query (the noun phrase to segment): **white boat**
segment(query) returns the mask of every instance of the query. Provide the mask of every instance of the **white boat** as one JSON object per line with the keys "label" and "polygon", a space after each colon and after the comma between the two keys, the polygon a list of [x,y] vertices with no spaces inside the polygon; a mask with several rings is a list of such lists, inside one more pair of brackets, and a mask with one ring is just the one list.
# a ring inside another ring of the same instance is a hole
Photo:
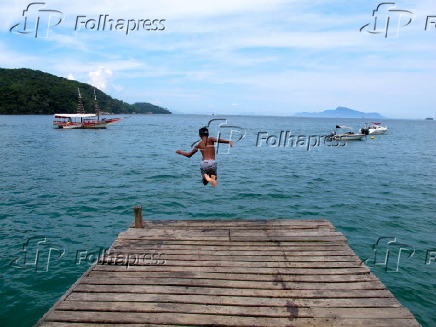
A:
{"label": "white boat", "polygon": [[[349,141],[356,140],[362,140],[366,135],[362,133],[359,133],[347,132],[339,134],[335,131],[329,135],[325,136],[335,140]],[[351,130],[352,129],[351,127],[336,125],[336,130],[341,129],[347,129]]]}
{"label": "white boat", "polygon": [[365,123],[365,127],[362,128],[358,131],[361,133],[367,135],[378,135],[385,134],[387,130],[387,126],[381,126],[381,123],[375,123],[371,122],[373,123]]}
{"label": "white boat", "polygon": [[365,136],[365,134],[357,133],[358,134],[351,132],[347,132],[342,134],[337,134],[333,136],[333,139],[336,140],[350,141],[353,140],[362,140]]}
{"label": "white boat", "polygon": [[105,129],[108,124],[116,122],[120,120],[120,118],[105,119],[107,118],[100,119],[100,110],[98,106],[96,95],[94,88],[95,114],[89,114],[85,113],[80,92],[78,88],[78,106],[76,114],[55,114],[54,116],[53,127],[59,129]]}

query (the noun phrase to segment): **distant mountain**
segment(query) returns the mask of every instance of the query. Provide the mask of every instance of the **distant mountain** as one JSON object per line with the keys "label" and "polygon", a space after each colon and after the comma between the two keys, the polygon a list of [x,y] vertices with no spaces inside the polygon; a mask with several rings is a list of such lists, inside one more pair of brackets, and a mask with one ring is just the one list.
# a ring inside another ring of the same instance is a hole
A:
{"label": "distant mountain", "polygon": [[136,103],[132,105],[136,108],[136,111],[134,112],[144,113],[163,114],[170,114],[172,113],[168,110],[164,108],[145,102],[140,102],[142,103]]}
{"label": "distant mountain", "polygon": [[301,112],[294,115],[294,116],[299,117],[311,117],[332,118],[371,118],[380,119],[385,118],[379,114],[375,112],[367,113],[359,111],[344,107],[338,107],[333,110],[326,110],[322,112]]}
{"label": "distant mountain", "polygon": [[[94,87],[88,84],[63,78],[47,73],[35,70],[27,69],[6,69],[0,68],[0,114],[43,114],[66,113],[75,113],[77,110],[77,89],[79,88],[81,92],[84,108],[86,112],[94,112]],[[143,103],[132,105],[122,101],[115,99],[99,90],[95,89],[100,109],[104,112],[119,114],[122,113],[170,113],[168,110],[148,103]]]}

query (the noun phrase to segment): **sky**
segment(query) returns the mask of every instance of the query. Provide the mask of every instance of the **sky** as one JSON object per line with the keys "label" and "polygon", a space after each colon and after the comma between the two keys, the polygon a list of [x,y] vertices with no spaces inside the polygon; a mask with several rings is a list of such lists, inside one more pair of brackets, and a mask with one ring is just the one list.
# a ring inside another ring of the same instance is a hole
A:
{"label": "sky", "polygon": [[[0,4],[0,68],[31,68],[93,85],[115,98],[131,103],[144,101],[165,107],[176,113],[199,114],[244,114],[289,116],[302,111],[317,112],[342,106],[365,112],[377,112],[388,118],[419,119],[435,116],[436,94],[434,84],[436,66],[436,0],[394,1],[379,7],[381,1],[363,0],[154,0],[131,1],[99,0],[94,1],[82,0],[68,2],[55,0],[40,1],[2,0]],[[103,20],[98,24],[99,16],[107,18],[103,30]]]}

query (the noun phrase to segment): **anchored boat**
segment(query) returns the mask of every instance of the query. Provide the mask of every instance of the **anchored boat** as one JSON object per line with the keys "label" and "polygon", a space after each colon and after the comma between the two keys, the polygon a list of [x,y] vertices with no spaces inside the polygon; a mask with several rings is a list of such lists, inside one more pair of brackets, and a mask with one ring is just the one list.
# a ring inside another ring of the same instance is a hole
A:
{"label": "anchored boat", "polygon": [[358,131],[361,133],[367,135],[378,135],[385,134],[387,130],[387,126],[381,126],[381,123],[376,123],[372,122],[370,123],[365,123],[365,126]]}
{"label": "anchored boat", "polygon": [[53,128],[64,129],[70,129],[99,128],[106,128],[107,123],[97,120],[95,114],[55,114],[53,124]]}
{"label": "anchored boat", "polygon": [[351,127],[336,125],[336,131],[334,131],[330,134],[325,136],[327,137],[327,138],[335,140],[349,141],[354,140],[362,140],[365,136],[365,134],[361,133],[355,133],[350,131],[339,134],[338,135],[337,130],[342,129],[346,129],[351,130],[352,128]]}
{"label": "anchored boat", "polygon": [[79,88],[78,91],[78,105],[76,114],[55,114],[54,116],[53,127],[59,129],[105,129],[108,124],[117,122],[121,118],[117,118],[105,119],[107,118],[100,119],[100,111],[97,100],[95,90],[94,88],[94,92],[95,114],[86,113],[83,106],[82,97]]}

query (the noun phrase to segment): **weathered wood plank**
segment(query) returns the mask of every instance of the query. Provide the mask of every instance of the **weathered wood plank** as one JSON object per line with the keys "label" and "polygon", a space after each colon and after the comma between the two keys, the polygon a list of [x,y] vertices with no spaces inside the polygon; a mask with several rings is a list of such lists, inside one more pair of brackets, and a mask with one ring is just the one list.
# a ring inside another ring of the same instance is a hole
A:
{"label": "weathered wood plank", "polygon": [[171,241],[167,240],[143,240],[117,239],[113,246],[156,248],[164,247],[170,249],[194,249],[217,250],[251,250],[256,251],[260,250],[264,251],[268,250],[281,251],[302,251],[306,250],[311,251],[330,251],[345,250],[350,248],[343,241],[337,242],[312,242],[308,241],[303,243],[298,241],[294,242],[290,241],[264,242],[243,242],[227,241],[223,242],[207,241],[189,241],[175,240]]}
{"label": "weathered wood plank", "polygon": [[346,241],[346,238],[343,236],[312,236],[314,237],[309,236],[275,235],[231,235],[231,241],[243,241],[247,242],[256,241],[270,242],[279,241],[281,242],[286,241],[297,241],[302,242],[309,241],[313,242],[314,241],[320,241],[335,242],[337,243]]}
{"label": "weathered wood plank", "polygon": [[120,239],[135,239],[158,240],[162,239],[169,240],[198,240],[205,241],[209,240],[214,241],[229,241],[229,232],[225,230],[201,230],[197,231],[183,230],[153,229],[130,229],[125,232],[121,232],[118,237]]}
{"label": "weathered wood plank", "polygon": [[190,287],[159,285],[160,286],[148,285],[101,285],[79,284],[75,289],[76,292],[87,292],[112,293],[116,292],[123,293],[134,293],[173,294],[193,294],[212,295],[235,296],[269,296],[295,298],[345,298],[349,297],[354,298],[377,297],[392,297],[393,295],[387,290],[299,290],[287,290],[279,289],[274,291],[261,289],[235,289],[207,287],[203,287],[189,286]]}
{"label": "weathered wood plank", "polygon": [[328,308],[316,307],[314,308],[297,306],[289,299],[286,306],[280,307],[252,306],[248,308],[243,306],[209,305],[200,304],[172,303],[146,303],[112,302],[66,301],[60,304],[59,310],[68,311],[91,311],[122,312],[140,312],[187,313],[236,316],[261,317],[279,317],[288,318],[292,309],[294,317],[317,318],[366,318],[371,317],[371,319],[378,318],[414,318],[407,309],[399,307],[395,308],[384,308],[382,311],[377,308]]}
{"label": "weathered wood plank", "polygon": [[168,254],[167,252],[163,253],[161,251],[157,252],[132,251],[127,250],[125,251],[111,251],[107,252],[107,257],[112,257],[120,255],[131,255],[132,259],[136,257],[135,254],[139,256],[140,255],[162,254],[161,258],[163,258],[167,261],[233,261],[244,262],[242,261],[251,262],[249,261],[259,262],[263,261],[268,262],[274,261],[283,262],[351,262],[359,264],[362,261],[356,256],[336,256],[332,255],[302,256],[292,255],[294,256],[288,256],[284,254],[280,255],[258,255],[254,256],[250,255],[207,255],[197,254],[194,252],[190,254]]}
{"label": "weathered wood plank", "polygon": [[212,229],[192,230],[188,229],[184,230],[174,229],[156,229],[152,228],[148,229],[141,229],[133,228],[119,234],[119,238],[135,238],[140,237],[149,239],[148,237],[157,235],[185,237],[192,236],[205,237],[203,236],[219,238],[223,236],[227,238],[230,233],[232,239],[238,236],[250,236],[254,237],[259,236],[268,236],[272,237],[276,236],[303,237],[311,237],[315,239],[318,237],[341,237],[341,239],[345,239],[340,232],[327,231],[323,230],[311,231],[301,231],[277,229],[278,230],[239,230],[231,231],[227,229]]}
{"label": "weathered wood plank", "polygon": [[201,250],[201,247],[188,249],[184,247],[169,248],[167,247],[160,249],[136,246],[134,247],[118,246],[120,247],[112,246],[109,252],[110,253],[124,252],[135,253],[161,252],[164,250],[165,254],[172,255],[201,255],[224,256],[308,256],[319,257],[342,256],[350,256],[358,258],[351,250],[331,250],[323,251],[319,250],[315,251],[311,250],[293,250],[295,251],[288,250],[284,251],[259,249],[258,251],[253,251],[252,249],[228,250],[216,249],[218,250]]}
{"label": "weathered wood plank", "polygon": [[[169,226],[174,229],[178,229],[213,228],[240,228],[255,229],[260,228],[265,229],[282,228],[300,228],[298,227],[317,229],[326,229],[335,230],[335,227],[329,221],[321,221],[317,222],[301,220],[292,220],[287,219],[283,220],[260,220],[256,221],[236,220],[207,220],[203,221],[191,220],[188,221],[184,220],[175,221],[149,220],[144,221],[145,228],[166,228]],[[134,228],[134,223],[133,222],[129,228]]]}
{"label": "weathered wood plank", "polygon": [[179,272],[190,271],[224,273],[241,273],[243,274],[248,272],[253,274],[284,275],[339,275],[362,274],[369,274],[370,270],[366,267],[350,268],[316,268],[312,269],[308,268],[278,268],[240,267],[204,267],[200,266],[196,267],[188,266],[179,266],[159,265],[141,266],[111,265],[98,265],[94,267],[94,271],[126,271],[127,269],[130,271],[141,271],[145,272],[152,271],[158,272],[167,271]]}
{"label": "weathered wood plank", "polygon": [[[104,278],[174,278],[183,279],[187,278],[204,279],[236,280],[249,281],[270,281],[274,278],[269,275],[244,273],[237,274],[229,273],[214,273],[193,271],[167,272],[132,271],[124,268],[123,271],[110,271],[94,270],[89,273],[87,277]],[[283,282],[308,282],[337,283],[357,282],[380,281],[375,277],[370,274],[360,275],[305,275],[277,275]]]}
{"label": "weathered wood plank", "polygon": [[214,326],[218,325],[223,326],[264,326],[289,327],[290,323],[293,326],[306,326],[310,325],[323,326],[354,325],[352,326],[408,326],[406,327],[420,326],[412,319],[375,319],[367,318],[359,319],[315,318],[304,318],[296,319],[291,310],[287,319],[279,318],[249,317],[213,315],[199,314],[174,313],[170,314],[152,313],[136,313],[126,312],[121,315],[117,312],[96,312],[94,311],[77,313],[73,311],[64,311],[58,310],[48,317],[47,321],[108,323],[128,324],[131,323],[151,323],[192,325],[197,326]]}
{"label": "weathered wood plank", "polygon": [[179,235],[161,233],[163,234],[149,232],[151,234],[145,235],[138,233],[124,234],[119,236],[119,239],[126,240],[170,240],[193,241],[216,241],[243,242],[275,242],[273,241],[282,242],[334,242],[338,244],[345,242],[346,240],[344,236],[325,235],[309,236],[287,235],[284,234],[280,235],[231,235],[231,233],[225,233],[228,235],[219,235],[215,236],[211,234],[190,233],[186,233]]}
{"label": "weathered wood plank", "polygon": [[[183,230],[202,230],[207,229],[214,230],[218,229],[235,230],[265,230],[266,226],[248,226],[240,225],[242,226],[222,225],[199,225],[197,226],[172,226],[171,225],[172,229]],[[326,225],[321,226],[301,225],[272,225],[266,227],[270,230],[281,230],[285,229],[313,231],[334,231],[334,229]],[[145,224],[144,229],[163,229],[168,228],[168,225],[153,225]],[[133,227],[133,225],[129,227]]]}
{"label": "weathered wood plank", "polygon": [[296,225],[323,226],[328,226],[334,228],[330,221],[326,219],[305,219],[303,220],[285,219],[220,219],[195,219],[191,220],[146,220],[145,223],[151,225],[170,225],[171,227],[182,226],[194,226],[198,225],[217,226],[215,225],[223,226],[221,225],[230,226],[237,226],[241,225],[246,226],[260,226],[267,227],[273,225],[288,225],[292,226]]}
{"label": "weathered wood plank", "polygon": [[[238,306],[264,306],[268,307],[283,306],[287,305],[289,298],[265,297],[220,296],[214,295],[200,295],[190,294],[186,295],[172,294],[157,294],[149,293],[145,294],[129,293],[94,293],[72,292],[67,299],[69,301],[100,301],[105,302],[109,301],[122,302],[145,302],[178,303],[209,304],[235,305]],[[372,307],[376,308],[401,307],[401,305],[394,297],[378,298],[365,297],[367,298],[326,298],[322,299],[314,298],[291,298],[292,302],[297,306],[304,307],[328,307],[337,308],[344,307],[357,308]]]}
{"label": "weathered wood plank", "polygon": [[307,282],[286,282],[278,275],[276,280],[267,282],[265,281],[237,281],[206,279],[187,278],[183,279],[177,278],[151,278],[147,277],[141,278],[102,278],[88,277],[82,280],[82,284],[103,285],[170,285],[174,286],[179,285],[194,287],[204,286],[209,287],[260,289],[268,289],[275,290],[279,289],[292,290],[362,290],[366,289],[371,290],[380,290],[385,289],[384,285],[380,282],[375,281],[371,282],[325,283]]}
{"label": "weathered wood plank", "polygon": [[[343,262],[302,262],[280,261],[243,261],[219,260],[212,261],[198,260],[182,260],[168,259],[164,256],[160,259],[164,260],[164,266],[177,266],[200,267],[241,267],[264,268],[318,268],[353,268],[359,265],[359,261]],[[129,261],[125,260],[121,260],[122,264],[126,266],[149,266],[153,264],[148,260],[136,260],[133,258]],[[115,259],[109,259],[102,261],[106,264],[115,264]]]}

